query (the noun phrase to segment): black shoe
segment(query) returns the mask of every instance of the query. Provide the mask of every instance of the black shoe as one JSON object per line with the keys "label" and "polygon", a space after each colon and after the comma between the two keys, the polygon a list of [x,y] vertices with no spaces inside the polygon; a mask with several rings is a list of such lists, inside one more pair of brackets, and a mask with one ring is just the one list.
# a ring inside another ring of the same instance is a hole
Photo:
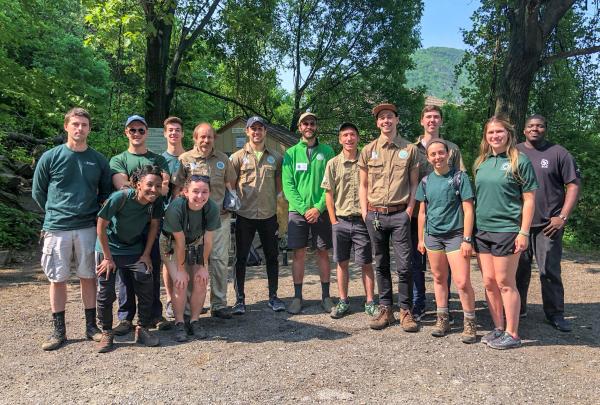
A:
{"label": "black shoe", "polygon": [[232,317],[231,311],[227,308],[221,308],[219,309],[215,309],[211,310],[211,315],[212,317],[216,317],[222,319],[231,319]]}
{"label": "black shoe", "polygon": [[565,332],[571,332],[572,330],[572,326],[570,322],[565,319],[563,315],[556,315],[550,319],[546,319],[547,322],[555,328],[560,331]]}
{"label": "black shoe", "polygon": [[242,315],[246,313],[246,308],[245,304],[244,299],[238,299],[238,300],[232,309],[232,314],[237,315]]}
{"label": "black shoe", "polygon": [[85,336],[86,334],[87,339],[92,340],[96,342],[100,342],[102,338],[102,331],[98,328],[96,324],[87,324],[86,327]]}
{"label": "black shoe", "polygon": [[186,325],[182,322],[180,322],[175,324],[175,333],[174,337],[177,342],[184,342],[188,341],[187,330]]}
{"label": "black shoe", "polygon": [[46,351],[50,351],[55,350],[59,348],[65,344],[67,340],[66,337],[66,327],[64,321],[64,312],[62,316],[55,316],[53,320],[53,331],[49,338],[42,344],[42,349]]}

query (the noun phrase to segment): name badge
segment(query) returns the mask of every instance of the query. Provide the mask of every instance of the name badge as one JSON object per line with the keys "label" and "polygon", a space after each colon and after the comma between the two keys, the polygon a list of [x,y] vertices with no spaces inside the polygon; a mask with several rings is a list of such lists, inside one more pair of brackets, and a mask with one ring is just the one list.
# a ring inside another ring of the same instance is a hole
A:
{"label": "name badge", "polygon": [[296,171],[307,171],[308,168],[308,164],[306,163],[296,163]]}

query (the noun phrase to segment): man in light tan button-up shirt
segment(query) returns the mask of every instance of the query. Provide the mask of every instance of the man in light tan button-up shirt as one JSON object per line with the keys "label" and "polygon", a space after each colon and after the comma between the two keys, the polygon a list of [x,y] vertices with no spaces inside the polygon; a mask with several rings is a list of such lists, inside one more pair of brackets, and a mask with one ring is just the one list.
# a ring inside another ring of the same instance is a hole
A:
{"label": "man in light tan button-up shirt", "polygon": [[235,276],[236,303],[233,308],[233,314],[242,315],[246,312],[244,287],[247,259],[256,231],[259,235],[265,257],[269,292],[268,306],[277,312],[285,310],[284,303],[277,297],[278,281],[278,246],[276,233],[278,229],[276,210],[277,195],[281,192],[281,175],[282,157],[277,153],[266,146],[267,127],[262,117],[254,116],[247,120],[245,131],[248,137],[248,141],[241,150],[234,153],[230,158],[232,166],[237,176],[236,190],[241,202],[241,206],[237,213],[235,239],[236,237],[236,253]]}

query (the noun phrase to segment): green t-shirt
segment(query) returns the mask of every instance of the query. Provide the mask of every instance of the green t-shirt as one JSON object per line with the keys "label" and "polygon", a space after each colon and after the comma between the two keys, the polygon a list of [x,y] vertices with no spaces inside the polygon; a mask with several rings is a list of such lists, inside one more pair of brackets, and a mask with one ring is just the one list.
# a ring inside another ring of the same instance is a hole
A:
{"label": "green t-shirt", "polygon": [[521,223],[522,203],[522,193],[536,190],[538,185],[533,167],[526,155],[519,153],[518,168],[519,179],[515,179],[511,172],[510,163],[507,154],[503,153],[495,156],[491,155],[477,168],[475,176],[476,196],[476,226],[478,230],[492,232],[519,232]]}
{"label": "green t-shirt", "polygon": [[[163,204],[157,199],[154,203],[143,205],[136,200],[136,191],[132,189],[122,190],[112,193],[99,212],[98,217],[110,221],[106,230],[111,254],[115,256],[128,255],[141,255],[144,249],[142,235],[144,229],[150,221],[150,219],[160,219],[163,214]],[[102,252],[102,251],[98,238],[96,244],[96,252]]]}
{"label": "green t-shirt", "polygon": [[[186,240],[186,244],[192,243],[207,231],[213,231],[221,227],[220,216],[220,211],[216,203],[209,199],[205,205],[201,210],[195,211],[189,209],[187,199],[180,197],[176,197],[169,205],[165,213],[163,227],[163,231],[168,234],[175,232],[184,232]],[[203,216],[206,223],[206,229],[203,229]]]}
{"label": "green t-shirt", "polygon": [[76,230],[95,226],[96,215],[100,207],[100,202],[107,198],[112,189],[111,175],[108,162],[103,155],[89,147],[83,152],[75,152],[68,148],[65,143],[49,150],[42,155],[35,169],[32,187],[32,197],[45,212],[43,229],[47,231],[54,230]]}
{"label": "green t-shirt", "polygon": [[167,161],[164,157],[149,150],[144,154],[133,154],[127,151],[125,151],[120,154],[113,156],[110,160],[110,167],[112,174],[123,173],[130,177],[134,171],[145,165],[156,165],[164,172],[168,174],[170,173]]}
{"label": "green t-shirt", "polygon": [[455,170],[451,169],[447,174],[441,176],[432,171],[427,177],[427,183],[425,187],[423,181],[419,183],[416,194],[416,200],[421,201],[426,201],[427,214],[426,229],[427,234],[432,235],[440,235],[463,228],[464,226],[464,215],[462,207],[462,201],[473,199],[474,195],[468,176],[462,171],[459,192],[457,196],[455,187],[452,183]]}

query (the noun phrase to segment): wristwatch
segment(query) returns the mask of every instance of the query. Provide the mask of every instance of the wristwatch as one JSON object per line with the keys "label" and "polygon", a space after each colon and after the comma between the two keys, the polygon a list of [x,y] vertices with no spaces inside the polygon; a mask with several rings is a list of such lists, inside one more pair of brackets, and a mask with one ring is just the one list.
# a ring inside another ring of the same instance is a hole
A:
{"label": "wristwatch", "polygon": [[566,222],[568,217],[561,214],[559,214],[558,217],[564,221],[562,222]]}
{"label": "wristwatch", "polygon": [[463,243],[464,242],[471,244],[472,242],[472,237],[465,237],[467,236],[463,237],[462,241],[463,239]]}

